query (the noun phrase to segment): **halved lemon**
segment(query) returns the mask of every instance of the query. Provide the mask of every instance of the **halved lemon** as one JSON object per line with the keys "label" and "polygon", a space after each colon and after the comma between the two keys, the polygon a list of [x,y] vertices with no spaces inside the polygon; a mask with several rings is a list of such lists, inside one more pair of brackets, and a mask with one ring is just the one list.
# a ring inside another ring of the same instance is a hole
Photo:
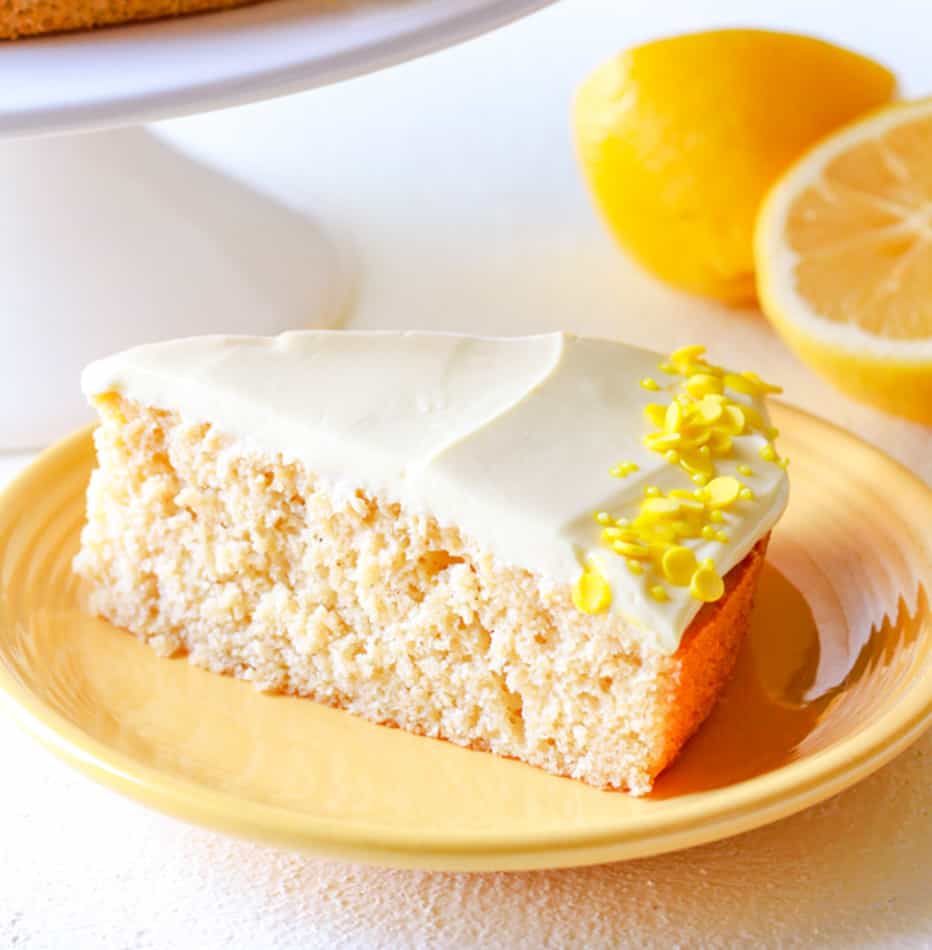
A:
{"label": "halved lemon", "polygon": [[759,299],[765,312],[791,347],[806,361],[854,397],[895,414],[932,425],[932,98],[882,109],[830,135],[791,166],[769,192],[758,215],[755,233],[755,258]]}

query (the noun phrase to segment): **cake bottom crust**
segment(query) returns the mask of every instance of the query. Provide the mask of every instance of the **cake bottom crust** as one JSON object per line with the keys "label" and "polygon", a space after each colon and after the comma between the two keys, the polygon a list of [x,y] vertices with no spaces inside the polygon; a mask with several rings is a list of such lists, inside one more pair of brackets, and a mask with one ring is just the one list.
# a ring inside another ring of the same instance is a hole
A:
{"label": "cake bottom crust", "polygon": [[753,596],[766,548],[766,537],[725,577],[725,596],[700,610],[673,656],[662,653],[652,638],[614,614],[584,615],[573,606],[569,589],[500,562],[457,530],[344,486],[328,484],[301,464],[256,452],[210,426],[112,397],[99,402],[103,423],[95,433],[99,464],[88,489],[88,518],[75,568],[88,583],[90,609],[145,641],[160,654],[186,653],[195,665],[251,681],[261,689],[303,696],[383,724],[521,761],[597,786],[644,794],[712,709],[733,669],[749,621]]}

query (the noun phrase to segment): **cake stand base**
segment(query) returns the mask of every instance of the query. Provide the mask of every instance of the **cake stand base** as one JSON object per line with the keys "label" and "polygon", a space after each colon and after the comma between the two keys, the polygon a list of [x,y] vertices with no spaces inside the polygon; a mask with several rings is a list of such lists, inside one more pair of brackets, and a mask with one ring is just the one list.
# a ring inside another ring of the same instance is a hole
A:
{"label": "cake stand base", "polygon": [[134,129],[62,137],[0,141],[0,329],[3,341],[0,351],[0,449],[37,447],[63,435],[90,418],[79,388],[80,369],[94,358],[138,343],[184,335],[215,333],[270,334],[286,329],[334,326],[340,322],[351,300],[347,263],[314,220],[184,156],[145,131]]}

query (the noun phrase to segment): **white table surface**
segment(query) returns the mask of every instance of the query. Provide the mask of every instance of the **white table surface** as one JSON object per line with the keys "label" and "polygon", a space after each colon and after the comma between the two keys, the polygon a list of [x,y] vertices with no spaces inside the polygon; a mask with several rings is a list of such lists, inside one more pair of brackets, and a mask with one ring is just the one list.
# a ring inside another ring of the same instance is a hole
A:
{"label": "white table surface", "polygon": [[[576,172],[566,129],[572,88],[597,61],[631,42],[668,31],[750,22],[816,32],[874,54],[899,70],[908,94],[932,91],[932,65],[927,40],[932,14],[925,0],[784,2],[752,17],[745,2],[569,0],[552,9],[477,41],[394,70],[290,99],[163,124],[158,130],[172,141],[322,219],[356,259],[359,275],[354,326],[428,327],[509,333],[561,327],[663,346],[703,340],[718,360],[739,359],[785,384],[789,399],[847,426],[894,455],[932,485],[932,430],[891,419],[841,397],[792,358],[757,314],[733,312],[670,292],[637,273],[613,247],[592,213]],[[380,870],[313,859],[239,842],[152,813],[70,772],[5,721],[0,720],[3,859],[0,863],[0,948],[247,948],[737,946],[932,947],[932,734],[862,785],[795,817],[737,838],[678,854],[598,868],[510,875],[455,875]],[[0,481],[25,464],[26,456],[0,456]]]}

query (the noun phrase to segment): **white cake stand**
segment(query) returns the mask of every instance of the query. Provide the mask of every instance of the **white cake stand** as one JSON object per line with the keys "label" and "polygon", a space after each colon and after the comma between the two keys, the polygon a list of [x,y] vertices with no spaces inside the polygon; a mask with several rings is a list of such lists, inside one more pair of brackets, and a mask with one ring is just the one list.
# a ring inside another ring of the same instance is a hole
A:
{"label": "white cake stand", "polygon": [[182,155],[136,126],[155,119],[229,106],[318,86],[382,68],[480,34],[546,5],[550,0],[275,0],[236,10],[89,32],[0,44],[0,328],[5,343],[0,349],[0,449],[35,447],[66,433],[87,417],[76,386],[81,366],[95,357],[138,342],[193,333],[224,332],[274,333],[286,328],[336,325],[352,303],[353,266],[346,248],[323,233],[316,221]]}

